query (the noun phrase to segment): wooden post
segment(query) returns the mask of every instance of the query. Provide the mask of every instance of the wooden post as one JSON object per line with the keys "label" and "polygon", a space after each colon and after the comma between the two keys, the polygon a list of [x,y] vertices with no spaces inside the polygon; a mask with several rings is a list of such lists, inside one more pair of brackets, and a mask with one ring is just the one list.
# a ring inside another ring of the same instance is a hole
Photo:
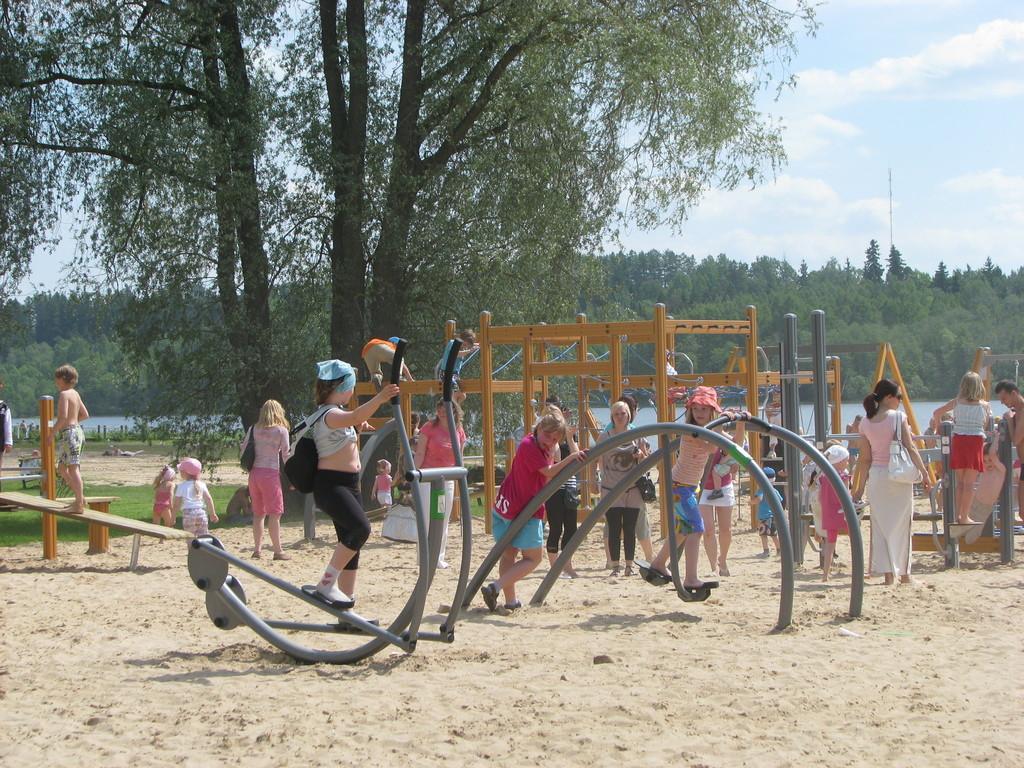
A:
{"label": "wooden post", "polygon": [[611,377],[610,403],[614,403],[621,398],[623,391],[622,348],[621,339],[617,336],[613,336],[610,340],[610,361],[612,370]]}
{"label": "wooden post", "polygon": [[841,361],[838,356],[833,356],[830,361],[832,377],[832,401],[833,405],[832,416],[832,433],[837,434],[844,432],[845,428],[841,414],[842,400]]}
{"label": "wooden post", "polygon": [[[756,306],[748,305],[746,309],[747,319],[750,325],[746,341],[746,367],[747,409],[752,415],[759,416],[759,390],[758,323]],[[756,490],[753,477],[749,476],[750,527],[755,530],[758,526],[757,514],[758,504],[755,494]],[[750,453],[755,462],[760,464],[762,460],[761,450],[762,446],[761,435],[752,433],[749,442]]]}
{"label": "wooden post", "polygon": [[[581,375],[577,375],[578,402],[577,404],[578,446],[585,451],[590,446],[590,431],[587,423],[589,411],[589,381]],[[580,486],[580,505],[585,508],[590,508],[592,480],[594,476],[594,468],[588,468],[584,476],[579,478]],[[577,362],[584,363],[588,361],[588,337],[584,329],[579,337],[577,347]],[[587,323],[587,316],[583,313],[577,313],[575,320],[581,326]]]}
{"label": "wooden post", "polygon": [[492,376],[492,353],[489,337],[491,314],[485,311],[480,314],[479,342],[481,406],[483,438],[484,478],[484,517],[485,531],[490,534],[492,529],[490,510],[494,507],[495,497],[495,465],[494,424]]}
{"label": "wooden post", "polygon": [[[109,551],[109,527],[93,523],[90,523],[88,527],[88,539],[89,543],[87,554],[101,554]],[[99,501],[97,502],[88,502],[88,508],[109,514],[109,501]]]}
{"label": "wooden post", "polygon": [[532,403],[533,397],[533,349],[534,343],[532,337],[527,336],[522,341],[523,392],[523,414],[524,434],[531,429],[534,418],[534,412]]}
{"label": "wooden post", "polygon": [[[667,316],[665,304],[657,303],[654,308],[653,331],[656,361],[655,368],[656,393],[658,422],[665,422],[670,420],[668,397],[668,377],[665,365],[665,357],[667,332]],[[663,499],[672,499],[671,477],[664,477],[663,468],[659,464],[659,479],[660,491]],[[670,535],[666,532],[671,531],[668,514],[671,504],[661,504],[661,530],[663,535]]]}
{"label": "wooden post", "polygon": [[[39,400],[40,446],[42,478],[40,484],[42,496],[48,499],[56,499],[56,470],[55,447],[51,425],[54,414],[54,402],[52,396],[41,396]],[[43,553],[44,559],[52,560],[57,558],[57,520],[55,514],[43,512],[42,519]]]}

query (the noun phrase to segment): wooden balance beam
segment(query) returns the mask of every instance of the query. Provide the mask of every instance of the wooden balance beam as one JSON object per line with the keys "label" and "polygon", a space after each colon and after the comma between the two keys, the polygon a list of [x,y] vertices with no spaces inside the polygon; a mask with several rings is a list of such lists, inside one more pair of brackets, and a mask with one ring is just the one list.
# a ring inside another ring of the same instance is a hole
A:
{"label": "wooden balance beam", "polygon": [[109,549],[109,528],[134,534],[130,566],[133,571],[137,567],[141,536],[146,535],[162,540],[191,540],[192,535],[186,531],[128,518],[109,513],[109,504],[117,497],[86,497],[86,503],[91,507],[78,514],[68,512],[68,500],[53,500],[18,492],[0,493],[0,506],[33,510],[87,523],[89,527],[89,554],[103,553]]}

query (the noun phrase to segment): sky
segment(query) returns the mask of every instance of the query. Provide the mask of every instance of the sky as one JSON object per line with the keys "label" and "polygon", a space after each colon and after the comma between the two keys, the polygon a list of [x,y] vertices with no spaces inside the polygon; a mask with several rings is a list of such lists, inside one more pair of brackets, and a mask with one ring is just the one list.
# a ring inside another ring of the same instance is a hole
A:
{"label": "sky", "polygon": [[[783,122],[788,164],[758,188],[707,192],[680,229],[623,230],[620,245],[628,250],[671,250],[699,256],[722,254],[746,262],[765,254],[817,269],[831,258],[861,266],[869,240],[878,240],[885,255],[890,245],[889,176],[892,172],[892,241],[912,268],[933,272],[941,260],[950,268],[979,267],[989,258],[1005,270],[1024,266],[1024,45],[1024,0],[833,0],[818,7],[819,28],[815,37],[801,39],[792,67],[798,83],[777,101],[766,96],[762,109]],[[53,252],[37,252],[25,291],[54,288],[63,265],[74,255],[74,242],[66,235]]]}
{"label": "sky", "polygon": [[798,84],[776,101],[766,97],[763,108],[784,121],[788,165],[759,188],[708,192],[679,230],[627,231],[620,237],[626,249],[680,251],[700,257],[720,253],[745,262],[766,255],[818,268],[831,258],[861,266],[870,239],[877,239],[886,255],[890,245],[889,173],[892,177],[892,242],[912,268],[933,273],[941,260],[950,268],[981,265],[989,258],[1004,269],[1024,266],[1024,4],[1020,0],[833,0],[819,7],[817,37],[802,40],[792,67]]}

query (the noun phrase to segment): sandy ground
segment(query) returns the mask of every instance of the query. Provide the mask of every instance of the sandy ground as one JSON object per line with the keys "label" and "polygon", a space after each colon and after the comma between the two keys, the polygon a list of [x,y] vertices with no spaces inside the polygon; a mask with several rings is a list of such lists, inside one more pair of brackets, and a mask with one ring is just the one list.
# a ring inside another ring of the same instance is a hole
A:
{"label": "sandy ground", "polygon": [[[1000,566],[994,556],[966,556],[961,571],[943,571],[937,555],[915,555],[917,587],[868,587],[863,619],[846,620],[849,580],[843,570],[834,586],[821,585],[811,565],[798,574],[794,627],[778,634],[771,631],[778,609],[779,562],[759,559],[760,539],[747,531],[735,537],[730,577],[706,604],[683,604],[667,589],[652,588],[637,578],[609,578],[596,531],[576,560],[583,578],[558,582],[545,606],[504,615],[487,613],[478,599],[462,617],[453,646],[422,642],[412,656],[392,649],[351,667],[298,664],[245,628],[220,631],[207,618],[203,594],[190,583],[182,544],[144,542],[139,571],[128,572],[130,538],[114,539],[109,554],[85,556],[85,543],[62,543],[57,562],[42,561],[38,543],[0,551],[0,710],[0,761],[4,766],[243,765],[247,766],[425,764],[441,759],[454,766],[494,764],[714,766],[1020,764],[1024,741],[1024,565]],[[389,620],[407,597],[416,572],[413,548],[381,540],[378,527],[364,552],[358,598],[362,614]],[[284,529],[292,560],[260,563],[274,573],[301,585],[317,577],[329,552],[329,541],[299,542],[302,526],[293,522]],[[249,604],[269,618],[310,619],[312,610],[242,572]],[[455,588],[455,571],[441,571],[428,600],[424,629],[434,629]],[[252,538],[246,529],[223,530],[225,546],[248,557]],[[338,648],[354,644],[348,636],[304,635],[307,645]],[[524,601],[532,595],[545,565],[520,590]],[[475,539],[477,563],[490,540],[481,532]],[[452,535],[449,560],[458,562],[458,536]]]}
{"label": "sandy ground", "polygon": [[[97,455],[90,453],[85,456],[82,467],[82,471],[87,485],[91,483],[126,486],[152,483],[156,475],[171,458],[157,453],[144,452],[140,455],[132,457],[117,457]],[[236,485],[245,485],[247,476],[236,462],[224,462],[213,469],[212,477],[207,473],[208,478],[217,484]]]}

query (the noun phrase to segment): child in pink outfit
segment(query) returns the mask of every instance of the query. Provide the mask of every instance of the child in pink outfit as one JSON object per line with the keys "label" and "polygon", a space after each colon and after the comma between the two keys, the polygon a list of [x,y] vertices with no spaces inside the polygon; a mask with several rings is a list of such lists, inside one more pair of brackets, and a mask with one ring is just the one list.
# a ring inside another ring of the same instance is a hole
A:
{"label": "child in pink outfit", "polygon": [[252,504],[253,516],[252,520],[254,541],[253,558],[260,558],[265,518],[272,543],[274,560],[287,560],[291,557],[283,550],[280,539],[280,521],[284,511],[284,503],[280,469],[288,454],[289,448],[289,424],[282,405],[271,398],[262,405],[258,420],[247,434],[240,449],[244,451],[249,440],[254,441],[255,455],[253,466],[249,473],[248,487]]}
{"label": "child in pink outfit", "polygon": [[382,459],[377,462],[377,473],[373,490],[374,496],[378,503],[385,507],[389,507],[393,504],[392,493],[392,479],[390,475],[391,469],[391,464],[387,459]]}
{"label": "child in pink outfit", "polygon": [[[837,490],[828,478],[819,475],[819,491],[822,525],[825,532],[823,544],[822,581],[828,583],[832,565],[838,534],[848,532],[844,511]],[[826,450],[824,455],[839,473],[844,484],[849,488],[850,476],[847,470],[850,456],[848,450],[840,445],[833,445]]]}

